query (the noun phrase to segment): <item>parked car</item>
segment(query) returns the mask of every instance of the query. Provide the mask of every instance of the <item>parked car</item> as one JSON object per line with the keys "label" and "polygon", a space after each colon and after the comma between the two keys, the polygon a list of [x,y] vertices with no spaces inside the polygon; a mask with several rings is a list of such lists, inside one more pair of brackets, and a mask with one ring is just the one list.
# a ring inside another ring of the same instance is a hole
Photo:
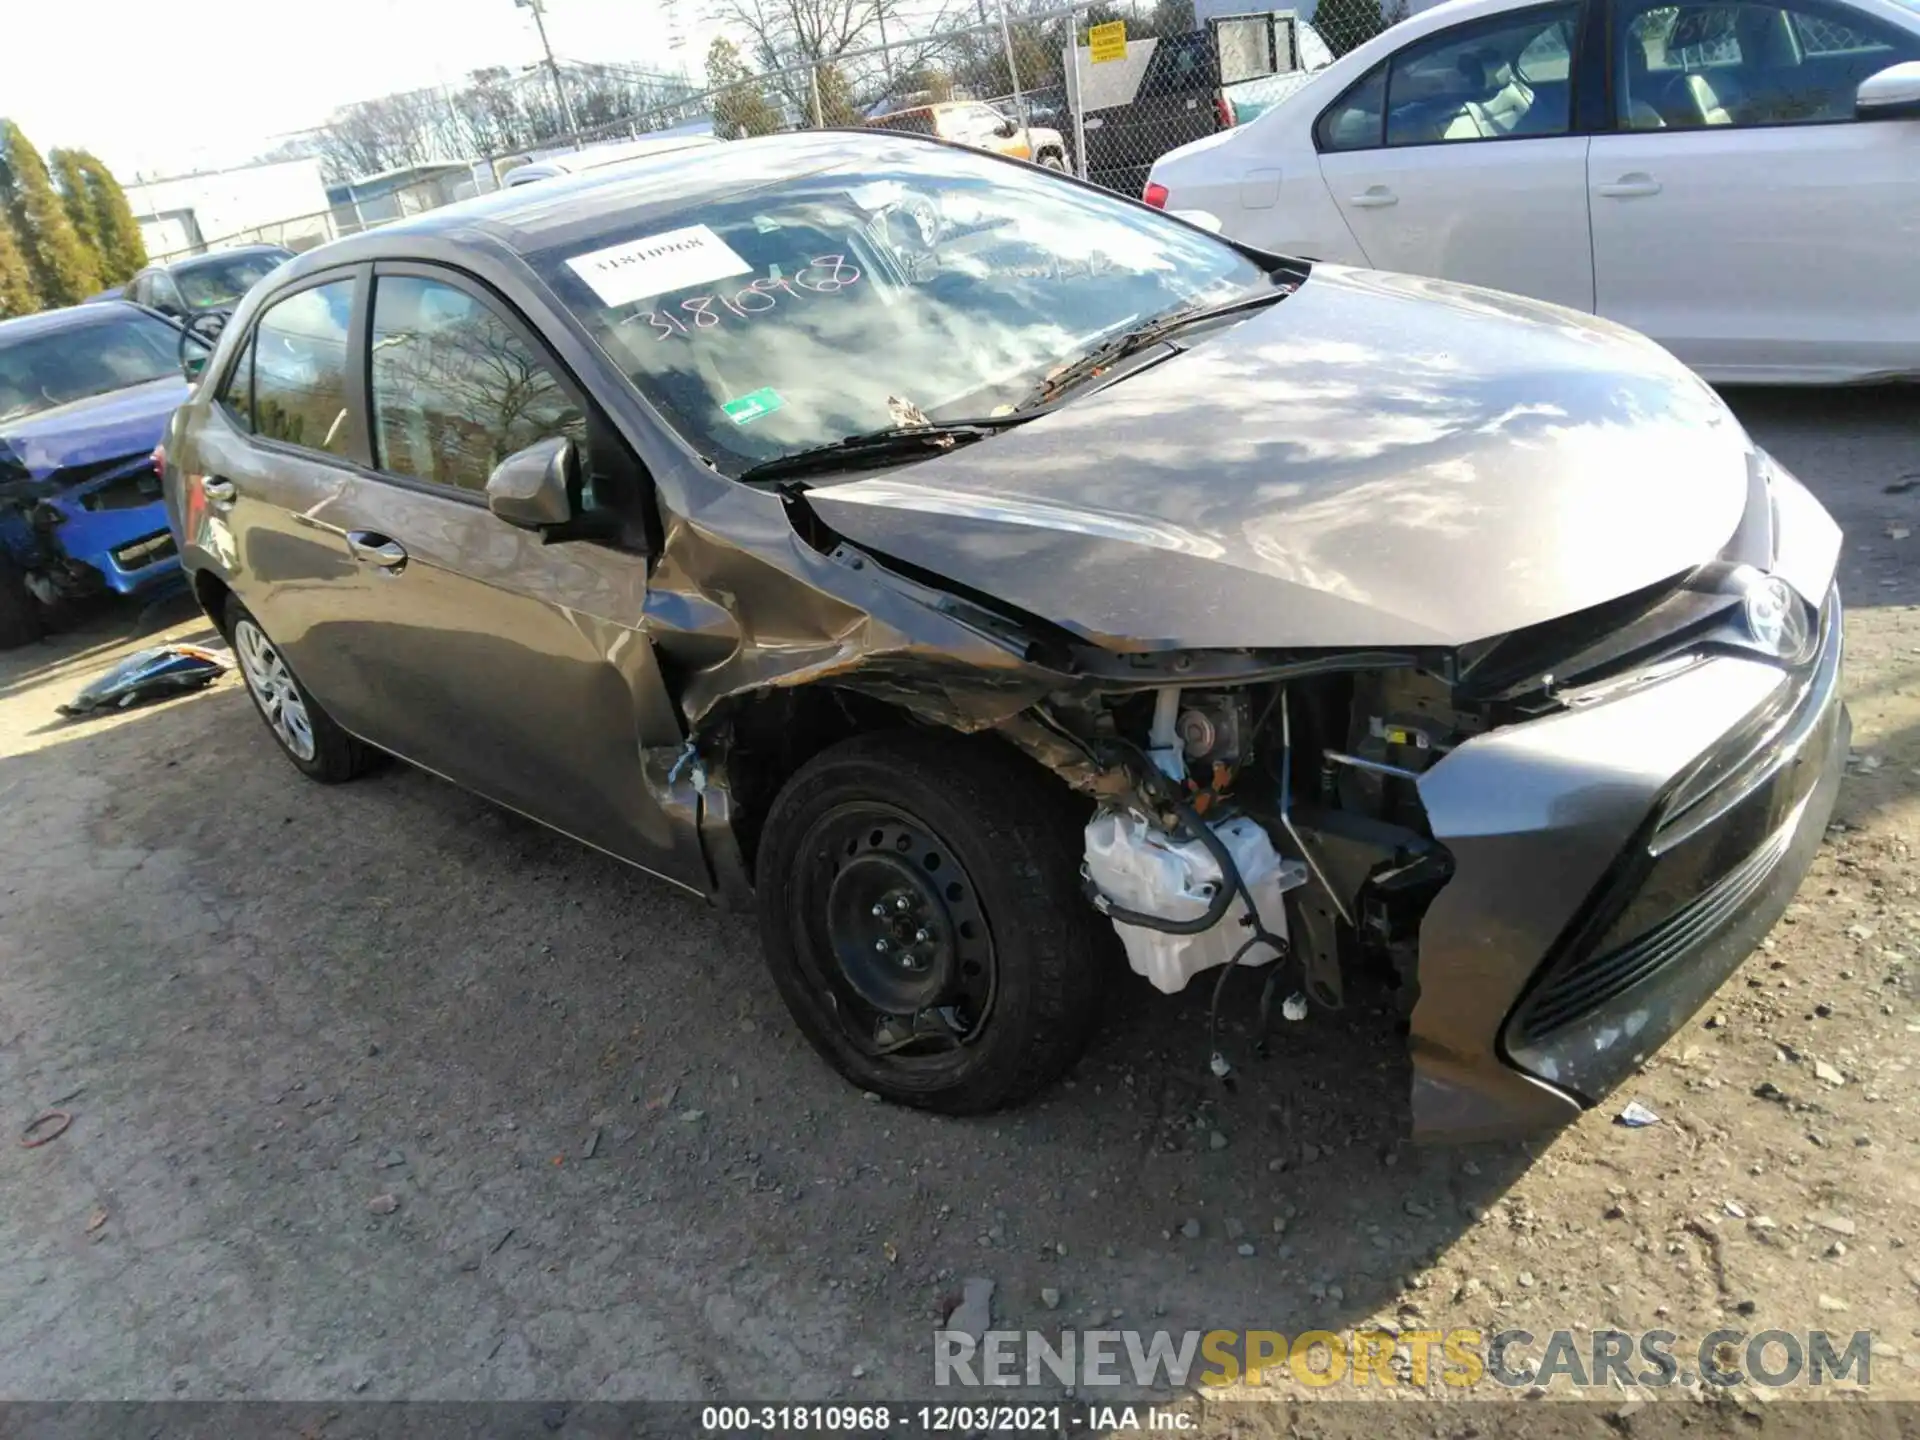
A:
{"label": "parked car", "polygon": [[504,171],[500,183],[506,187],[526,185],[563,175],[581,173],[632,160],[724,143],[710,134],[670,133],[646,136],[640,139],[588,146],[580,150],[525,160]]}
{"label": "parked car", "polygon": [[1062,133],[1055,129],[1020,125],[986,102],[956,101],[919,105],[874,116],[865,123],[872,127],[906,133],[932,136],[993,153],[1025,160],[1059,171],[1067,170],[1067,149]]}
{"label": "parked car", "polygon": [[181,349],[202,350],[176,324],[124,301],[103,301],[0,322],[0,648],[20,645],[41,635],[49,606],[107,590],[131,596],[179,578],[179,566],[153,455],[169,415],[188,393],[180,366]]}
{"label": "parked car", "polygon": [[282,246],[257,243],[151,265],[137,273],[124,288],[126,298],[174,319],[191,320],[202,315],[228,312],[249,289],[295,253]]}
{"label": "parked car", "polygon": [[1742,0],[1676,5],[1667,0],[1539,4],[1518,0],[1448,0],[1349,53],[1248,128],[1162,156],[1146,190],[1149,201],[1216,216],[1228,234],[1275,251],[1472,282],[1603,315],[1645,332],[1713,381],[1788,383],[1854,381],[1920,373],[1920,327],[1906,298],[1917,284],[1911,218],[1920,212],[1920,12],[1912,0]]}
{"label": "parked car", "polygon": [[[973,1112],[1021,1099],[1073,1064],[1122,961],[1171,990],[1201,973],[1218,998],[1236,960],[1294,1016],[1365,985],[1394,984],[1411,1017],[1416,1130],[1461,1135],[1558,1124],[1632,1072],[1725,978],[1784,908],[1821,839],[1847,752],[1835,524],[1694,374],[1629,330],[1539,303],[1443,283],[1276,258],[1038,168],[919,136],[831,130],[753,139],[620,173],[489,195],[333,243],[296,260],[244,300],[167,441],[166,492],[196,596],[229,636],[272,739],[312,779],[346,781],[386,750],[696,893],[756,905],[770,974],[804,1035],[854,1084],[906,1104]],[[1255,1013],[1247,987],[1215,1005]]]}

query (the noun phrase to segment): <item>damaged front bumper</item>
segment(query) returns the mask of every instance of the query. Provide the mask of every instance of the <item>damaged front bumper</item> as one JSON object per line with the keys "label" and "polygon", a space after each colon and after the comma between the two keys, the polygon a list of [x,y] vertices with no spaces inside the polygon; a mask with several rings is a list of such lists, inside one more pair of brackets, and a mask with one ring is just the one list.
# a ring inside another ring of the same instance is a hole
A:
{"label": "damaged front bumper", "polygon": [[1777,920],[1806,874],[1833,807],[1851,730],[1840,696],[1841,606],[1836,589],[1822,606],[1817,647],[1796,669],[1723,654],[1627,694],[1476,736],[1420,777],[1418,789],[1434,833],[1452,855],[1456,872],[1424,917],[1420,934],[1420,997],[1412,1016],[1414,1134],[1459,1139],[1515,1134],[1565,1123],[1624,1079],[1700,1007]]}

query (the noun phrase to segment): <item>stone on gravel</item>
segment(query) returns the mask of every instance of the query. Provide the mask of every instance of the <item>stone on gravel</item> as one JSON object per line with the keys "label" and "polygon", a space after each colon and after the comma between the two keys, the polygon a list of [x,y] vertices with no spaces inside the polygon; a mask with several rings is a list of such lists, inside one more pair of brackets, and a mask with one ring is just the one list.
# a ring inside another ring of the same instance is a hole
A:
{"label": "stone on gravel", "polygon": [[1256,1248],[1251,1242],[1243,1242],[1237,1246],[1237,1253],[1243,1257],[1253,1257],[1256,1253]]}
{"label": "stone on gravel", "polygon": [[1202,1233],[1201,1223],[1195,1218],[1188,1218],[1180,1228],[1180,1233],[1189,1240],[1199,1239]]}
{"label": "stone on gravel", "polygon": [[1818,1308],[1822,1311],[1832,1313],[1846,1312],[1850,1307],[1844,1300],[1821,1293],[1817,1298]]}
{"label": "stone on gravel", "polygon": [[1052,1287],[1043,1287],[1039,1292],[1042,1303],[1050,1310],[1055,1310],[1059,1308],[1062,1298],[1060,1289]]}
{"label": "stone on gravel", "polygon": [[1839,1070],[1827,1062],[1823,1061],[1815,1061],[1814,1072],[1816,1078],[1829,1085],[1838,1086],[1846,1084],[1845,1077]]}
{"label": "stone on gravel", "polygon": [[1819,1212],[1808,1217],[1811,1223],[1832,1233],[1850,1237],[1857,1234],[1856,1222],[1847,1217],[1825,1212]]}
{"label": "stone on gravel", "polygon": [[948,1318],[947,1329],[969,1334],[977,1341],[982,1339],[992,1323],[991,1300],[995,1286],[991,1279],[976,1277],[965,1280],[963,1284],[963,1298]]}
{"label": "stone on gravel", "polygon": [[389,1193],[375,1196],[368,1201],[366,1208],[373,1214],[383,1216],[390,1215],[396,1212],[399,1207],[399,1201],[396,1195]]}
{"label": "stone on gravel", "polygon": [[1212,1130],[1209,1135],[1209,1147],[1214,1150],[1218,1150],[1226,1148],[1229,1142],[1227,1136],[1219,1130]]}

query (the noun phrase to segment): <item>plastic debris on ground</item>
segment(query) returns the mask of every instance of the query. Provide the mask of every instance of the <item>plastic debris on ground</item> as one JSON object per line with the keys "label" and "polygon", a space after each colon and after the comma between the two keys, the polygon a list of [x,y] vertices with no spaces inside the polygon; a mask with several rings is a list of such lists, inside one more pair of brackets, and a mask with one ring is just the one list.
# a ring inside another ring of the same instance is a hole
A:
{"label": "plastic debris on ground", "polygon": [[1616,1122],[1631,1128],[1642,1128],[1660,1123],[1660,1116],[1638,1101],[1629,1101],[1616,1118]]}
{"label": "plastic debris on ground", "polygon": [[232,652],[179,643],[146,648],[135,653],[84,687],[70,703],[58,707],[59,713],[72,718],[104,711],[122,709],[203,688],[228,672],[234,665]]}

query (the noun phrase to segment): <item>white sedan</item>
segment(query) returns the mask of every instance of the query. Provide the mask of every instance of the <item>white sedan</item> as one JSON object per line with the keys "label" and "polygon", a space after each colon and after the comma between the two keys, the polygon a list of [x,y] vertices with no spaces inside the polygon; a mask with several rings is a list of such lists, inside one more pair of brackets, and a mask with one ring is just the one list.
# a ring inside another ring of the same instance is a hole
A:
{"label": "white sedan", "polygon": [[1476,283],[1603,315],[1647,333],[1714,382],[1834,382],[1920,375],[1920,0],[1718,0],[1714,2],[1447,0],[1356,48],[1252,123],[1169,152],[1154,165],[1145,198],[1269,251]]}

